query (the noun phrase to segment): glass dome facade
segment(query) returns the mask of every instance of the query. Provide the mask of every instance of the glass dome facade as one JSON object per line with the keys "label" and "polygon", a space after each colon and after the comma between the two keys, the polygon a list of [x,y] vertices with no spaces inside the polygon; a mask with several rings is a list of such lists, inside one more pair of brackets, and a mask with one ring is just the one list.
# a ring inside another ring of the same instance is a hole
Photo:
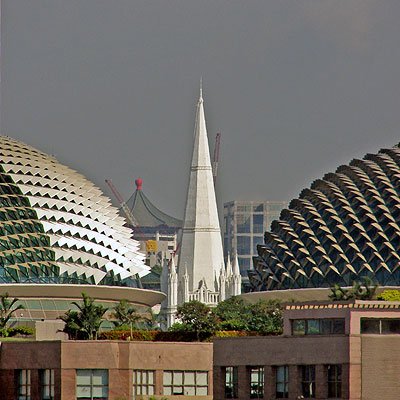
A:
{"label": "glass dome facade", "polygon": [[131,238],[131,230],[125,226],[125,219],[120,216],[116,207],[112,206],[110,199],[103,195],[100,189],[82,175],[59,163],[56,159],[20,142],[4,136],[0,139],[0,283],[77,283],[128,286],[135,286],[135,275],[144,276],[150,269],[143,263],[144,255],[138,252],[139,244]]}
{"label": "glass dome facade", "polygon": [[302,191],[298,199],[292,200],[288,209],[281,212],[280,219],[272,223],[271,232],[265,232],[265,245],[258,245],[258,256],[254,260],[254,270],[248,272],[252,291],[329,287],[335,283],[347,287],[362,276],[368,276],[382,286],[400,286],[400,150],[398,145],[393,148],[380,150],[378,154],[368,154],[361,160],[355,159],[348,165],[340,166],[335,173],[326,174],[323,178],[315,181],[310,188]]}

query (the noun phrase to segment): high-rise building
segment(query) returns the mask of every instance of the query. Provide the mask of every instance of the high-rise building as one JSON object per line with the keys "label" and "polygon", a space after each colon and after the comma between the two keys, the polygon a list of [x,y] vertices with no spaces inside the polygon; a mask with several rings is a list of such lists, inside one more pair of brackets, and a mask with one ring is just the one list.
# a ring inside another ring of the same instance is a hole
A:
{"label": "high-rise building", "polygon": [[234,201],[224,204],[224,253],[226,258],[230,254],[237,254],[242,277],[247,277],[247,272],[252,266],[252,257],[257,255],[257,244],[264,244],[264,232],[269,231],[272,221],[279,219],[281,210],[288,207],[288,202],[284,201],[266,201],[262,202],[256,201]]}

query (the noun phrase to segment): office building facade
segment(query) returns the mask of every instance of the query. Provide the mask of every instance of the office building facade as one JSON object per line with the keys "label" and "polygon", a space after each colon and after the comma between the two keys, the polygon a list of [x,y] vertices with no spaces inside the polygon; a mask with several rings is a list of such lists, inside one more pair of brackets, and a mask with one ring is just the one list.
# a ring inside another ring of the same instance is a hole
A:
{"label": "office building facade", "polygon": [[257,244],[264,244],[264,232],[270,229],[272,221],[279,219],[281,210],[288,206],[288,202],[284,201],[266,201],[262,202],[252,201],[233,201],[224,204],[224,254],[226,259],[229,253],[231,255],[237,253],[241,275],[247,278],[247,271],[252,268],[252,257],[257,255]]}

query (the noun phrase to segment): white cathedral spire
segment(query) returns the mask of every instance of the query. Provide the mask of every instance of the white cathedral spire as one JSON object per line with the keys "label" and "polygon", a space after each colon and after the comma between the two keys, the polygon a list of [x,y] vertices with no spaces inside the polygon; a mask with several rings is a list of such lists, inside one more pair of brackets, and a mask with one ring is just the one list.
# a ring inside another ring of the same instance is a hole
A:
{"label": "white cathedral spire", "polygon": [[221,264],[223,264],[223,251],[212,172],[205,118],[202,93],[202,87],[200,83],[200,95],[197,107],[192,158],[190,172],[186,203],[184,223],[182,234],[182,242],[180,252],[178,274],[181,281],[184,273],[184,267],[186,263],[189,277],[189,288],[191,292],[198,288],[199,283],[204,279],[207,288],[214,288],[214,277],[219,275]]}

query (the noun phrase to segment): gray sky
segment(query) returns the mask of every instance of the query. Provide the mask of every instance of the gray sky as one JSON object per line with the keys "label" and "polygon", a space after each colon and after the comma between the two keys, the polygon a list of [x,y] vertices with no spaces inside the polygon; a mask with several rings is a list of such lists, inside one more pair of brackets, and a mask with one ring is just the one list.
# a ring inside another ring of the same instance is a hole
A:
{"label": "gray sky", "polygon": [[156,0],[2,0],[3,133],[56,156],[61,162],[86,175],[110,195],[103,179],[111,178],[126,200],[135,189],[134,178],[141,177],[144,181],[143,191],[162,210],[177,217],[183,217],[199,80],[203,76],[205,108],[211,151],[216,132],[221,131],[222,136],[217,193],[219,204],[233,200],[288,200],[297,196],[302,189],[343,163],[400,142],[400,2],[396,0]]}

